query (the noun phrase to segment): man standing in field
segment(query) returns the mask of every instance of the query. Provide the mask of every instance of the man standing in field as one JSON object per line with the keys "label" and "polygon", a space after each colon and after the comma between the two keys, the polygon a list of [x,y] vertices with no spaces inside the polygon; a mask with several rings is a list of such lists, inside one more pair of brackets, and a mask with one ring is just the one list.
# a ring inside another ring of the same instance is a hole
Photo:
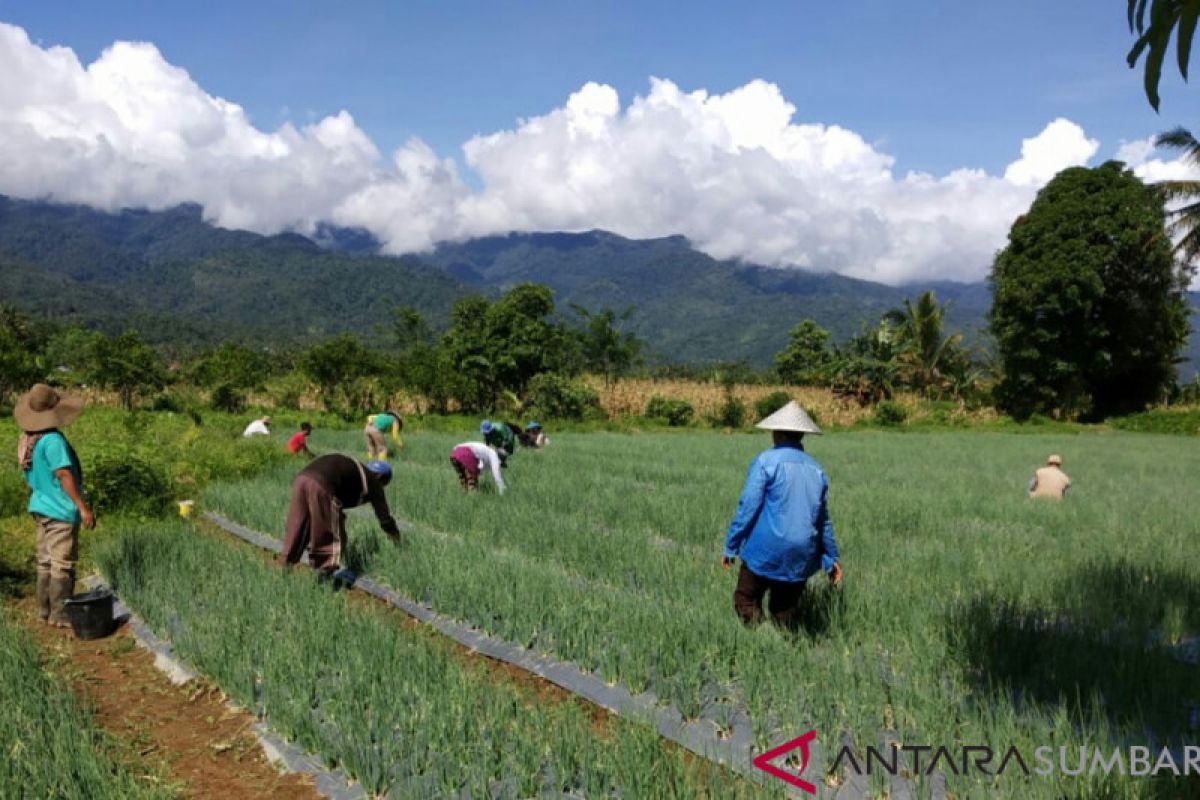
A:
{"label": "man standing in field", "polygon": [[733,599],[735,611],[746,625],[762,621],[762,599],[769,594],[768,606],[773,622],[782,626],[791,624],[808,578],[824,567],[836,587],[843,578],[838,549],[827,507],[828,479],[818,463],[803,451],[802,440],[804,433],[822,433],[801,406],[792,401],[756,425],[773,433],[774,447],[758,455],[751,464],[735,515],[728,529],[722,565],[727,571],[738,556],[742,561]]}
{"label": "man standing in field", "polygon": [[489,468],[498,491],[502,495],[506,488],[501,472],[501,463],[499,455],[492,447],[480,442],[465,442],[454,447],[450,456],[450,461],[458,476],[460,485],[464,491],[474,491],[478,489],[480,473],[485,465]]}
{"label": "man standing in field", "polygon": [[1028,487],[1030,498],[1042,498],[1058,500],[1063,499],[1071,484],[1069,477],[1061,470],[1062,458],[1058,455],[1050,455],[1047,460],[1047,465],[1037,470]]}
{"label": "man standing in field", "polygon": [[402,417],[395,411],[388,409],[383,412],[369,416],[363,432],[367,450],[368,460],[385,460],[390,456],[384,434],[390,431],[393,440],[399,449],[403,447],[403,443],[400,434],[403,427]]}
{"label": "man standing in field", "polygon": [[77,455],[60,430],[74,421],[82,409],[82,399],[60,394],[48,385],[38,384],[19,399],[13,414],[21,431],[17,451],[18,462],[31,493],[27,506],[37,525],[37,569],[36,600],[41,621],[60,627],[68,625],[62,601],[73,595],[81,524],[90,529],[95,527],[95,517],[84,496],[81,466]]}
{"label": "man standing in field", "polygon": [[297,475],[293,482],[284,540],[278,561],[286,565],[296,564],[307,548],[310,567],[329,576],[337,571],[346,542],[344,509],[370,503],[383,532],[396,543],[399,539],[399,529],[389,510],[384,491],[392,476],[391,467],[384,461],[375,460],[365,465],[353,458],[342,454],[328,454],[316,458]]}

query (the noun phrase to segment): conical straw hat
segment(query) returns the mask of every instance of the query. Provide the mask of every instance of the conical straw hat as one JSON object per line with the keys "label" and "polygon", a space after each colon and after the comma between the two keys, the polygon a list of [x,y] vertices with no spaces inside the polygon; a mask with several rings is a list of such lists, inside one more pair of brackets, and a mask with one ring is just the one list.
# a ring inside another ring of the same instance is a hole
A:
{"label": "conical straw hat", "polygon": [[821,431],[805,410],[800,407],[795,401],[789,401],[786,405],[764,419],[755,426],[760,429],[790,431],[820,435]]}

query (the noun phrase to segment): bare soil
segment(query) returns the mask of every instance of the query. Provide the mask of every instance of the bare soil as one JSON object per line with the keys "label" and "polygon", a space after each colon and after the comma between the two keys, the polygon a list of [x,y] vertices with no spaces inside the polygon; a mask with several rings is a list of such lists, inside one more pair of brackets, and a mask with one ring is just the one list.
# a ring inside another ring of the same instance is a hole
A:
{"label": "bare soil", "polygon": [[320,798],[308,776],[278,772],[266,757],[250,729],[255,719],[246,712],[229,708],[224,695],[204,678],[176,687],[154,667],[154,657],[138,645],[130,632],[122,628],[108,638],[88,641],[77,640],[69,629],[53,628],[38,622],[31,598],[12,602],[17,618],[31,631],[46,656],[49,667],[91,708],[99,725],[115,737],[122,760],[147,780],[170,783],[186,798],[301,800]]}

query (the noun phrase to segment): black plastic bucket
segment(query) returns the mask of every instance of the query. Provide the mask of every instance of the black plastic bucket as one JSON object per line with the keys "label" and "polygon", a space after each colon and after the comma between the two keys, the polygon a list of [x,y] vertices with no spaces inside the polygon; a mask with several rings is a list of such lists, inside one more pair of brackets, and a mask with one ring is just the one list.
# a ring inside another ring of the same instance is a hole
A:
{"label": "black plastic bucket", "polygon": [[109,635],[114,627],[114,597],[109,589],[98,589],[81,594],[74,595],[63,601],[66,613],[76,637],[85,640],[102,638]]}

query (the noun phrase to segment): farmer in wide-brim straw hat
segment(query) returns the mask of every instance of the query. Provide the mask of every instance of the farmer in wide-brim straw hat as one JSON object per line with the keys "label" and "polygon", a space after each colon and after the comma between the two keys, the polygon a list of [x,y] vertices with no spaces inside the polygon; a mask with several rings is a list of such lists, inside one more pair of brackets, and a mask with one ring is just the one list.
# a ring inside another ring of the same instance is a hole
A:
{"label": "farmer in wide-brim straw hat", "polygon": [[842,576],[838,549],[827,507],[828,478],[816,461],[803,451],[802,436],[822,433],[808,414],[793,400],[755,426],[772,432],[774,446],[753,459],[733,520],[728,528],[722,564],[728,570],[736,557],[742,560],[733,599],[734,609],[743,622],[750,625],[763,619],[762,602],[766,595],[772,620],[779,625],[790,625],[808,579],[821,569],[827,570],[834,585],[840,584]]}
{"label": "farmer in wide-brim straw hat", "polygon": [[18,442],[17,459],[31,493],[27,508],[37,524],[37,582],[36,597],[39,615],[42,620],[58,626],[67,626],[67,621],[62,601],[73,595],[80,525],[95,527],[95,517],[84,496],[82,472],[78,457],[60,429],[69,425],[77,418],[82,408],[82,399],[64,394],[45,384],[38,384],[19,399],[13,414],[22,432]]}

